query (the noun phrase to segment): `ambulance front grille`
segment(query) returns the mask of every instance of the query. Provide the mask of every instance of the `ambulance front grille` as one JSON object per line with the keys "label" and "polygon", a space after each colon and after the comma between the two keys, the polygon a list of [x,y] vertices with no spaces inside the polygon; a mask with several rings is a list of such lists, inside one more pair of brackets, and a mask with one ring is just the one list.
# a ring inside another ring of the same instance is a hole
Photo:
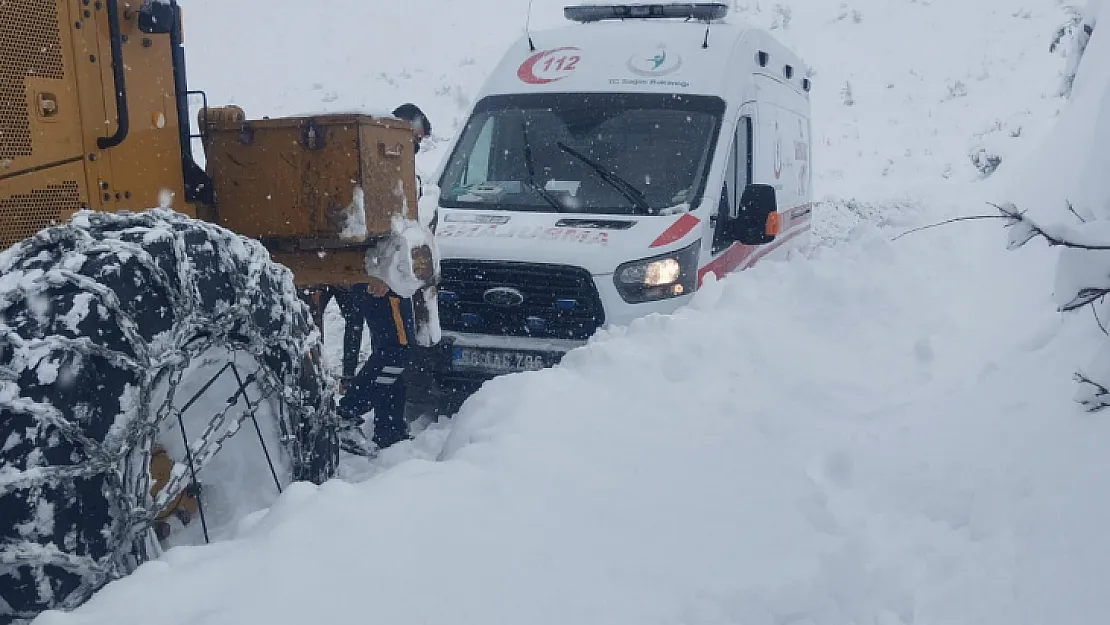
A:
{"label": "ambulance front grille", "polygon": [[[440,323],[443,330],[489,335],[574,340],[587,340],[605,321],[604,309],[592,276],[582,268],[559,265],[463,260],[443,260],[441,264],[442,277],[439,288]],[[510,293],[508,300],[496,296]]]}

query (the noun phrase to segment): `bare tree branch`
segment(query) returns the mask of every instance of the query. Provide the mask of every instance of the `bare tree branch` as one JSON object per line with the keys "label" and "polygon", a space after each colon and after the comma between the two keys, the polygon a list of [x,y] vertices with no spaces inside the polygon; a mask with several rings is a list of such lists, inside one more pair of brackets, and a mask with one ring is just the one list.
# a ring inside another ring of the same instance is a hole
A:
{"label": "bare tree branch", "polygon": [[991,203],[987,203],[996,208],[1007,218],[1015,222],[1009,225],[1023,224],[1032,233],[1026,240],[1039,236],[1043,238],[1051,245],[1093,251],[1110,251],[1110,245],[1103,245],[1083,244],[1068,240],[1063,237],[1050,234],[1035,222],[1013,208],[1007,208]]}
{"label": "bare tree branch", "polygon": [[996,219],[1009,219],[1004,215],[974,215],[969,216],[954,218],[940,222],[912,229],[895,236],[892,240],[893,241],[909,234],[954,223],[964,221]]}
{"label": "bare tree branch", "polygon": [[[1097,308],[1092,303],[1091,308],[1093,314],[1097,324],[1104,335],[1110,336],[1110,332],[1108,332],[1106,327],[1102,321],[1099,317]],[[1102,301],[1105,301],[1104,297]]]}
{"label": "bare tree branch", "polygon": [[1094,301],[1104,297],[1110,293],[1110,289],[1106,288],[1084,288],[1079,290],[1075,297],[1069,302],[1059,309],[1063,312],[1070,312],[1088,305],[1093,305]]}
{"label": "bare tree branch", "polygon": [[[1093,242],[1081,242],[1069,239],[1067,230],[1047,229],[1028,217],[1011,203],[1001,206],[987,202],[999,211],[1000,215],[975,215],[955,218],[913,229],[896,236],[891,240],[896,240],[908,234],[958,222],[997,219],[1006,221],[1005,227],[1012,229],[1007,246],[1011,249],[1022,247],[1034,238],[1041,237],[1050,245],[1090,251],[1110,251],[1110,245],[1104,245]],[[1077,401],[1089,412],[1097,412],[1110,407],[1110,388],[1093,380],[1082,373],[1075,373],[1074,378],[1084,389]],[[1096,321],[1104,335],[1110,336],[1110,331],[1100,318],[1095,303],[1110,294],[1110,287],[1084,287],[1077,290],[1072,300],[1057,310],[1061,312],[1071,312],[1090,305]],[[1086,223],[1069,201],[1066,208],[1082,223]]]}
{"label": "bare tree branch", "polygon": [[1105,386],[1093,381],[1082,373],[1076,373],[1074,379],[1082,385],[1092,387],[1093,391],[1090,398],[1080,400],[1080,403],[1085,406],[1088,412],[1094,413],[1110,407],[1110,390]]}
{"label": "bare tree branch", "polygon": [[1086,220],[1081,216],[1078,213],[1075,209],[1073,204],[1069,201],[1066,201],[1067,209],[1082,223],[1086,223]]}

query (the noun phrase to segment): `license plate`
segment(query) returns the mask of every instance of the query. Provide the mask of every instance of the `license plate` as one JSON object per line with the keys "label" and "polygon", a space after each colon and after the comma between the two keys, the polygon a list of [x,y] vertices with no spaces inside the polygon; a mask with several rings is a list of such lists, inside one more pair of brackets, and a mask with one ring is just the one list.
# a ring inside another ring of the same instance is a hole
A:
{"label": "license plate", "polygon": [[508,373],[543,369],[553,363],[554,358],[545,358],[545,354],[536,352],[462,347],[454,347],[452,357],[452,368],[463,370],[473,370],[497,373]]}

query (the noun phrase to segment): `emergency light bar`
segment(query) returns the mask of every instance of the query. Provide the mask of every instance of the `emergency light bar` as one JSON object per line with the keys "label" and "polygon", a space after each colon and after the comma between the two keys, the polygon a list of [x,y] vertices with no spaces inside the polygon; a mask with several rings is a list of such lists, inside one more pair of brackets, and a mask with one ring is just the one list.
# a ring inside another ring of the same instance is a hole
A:
{"label": "emergency light bar", "polygon": [[723,18],[728,14],[729,8],[727,4],[721,3],[668,3],[664,4],[586,5],[566,6],[563,13],[568,20],[583,23],[607,20],[632,19],[682,19],[704,21],[710,21]]}

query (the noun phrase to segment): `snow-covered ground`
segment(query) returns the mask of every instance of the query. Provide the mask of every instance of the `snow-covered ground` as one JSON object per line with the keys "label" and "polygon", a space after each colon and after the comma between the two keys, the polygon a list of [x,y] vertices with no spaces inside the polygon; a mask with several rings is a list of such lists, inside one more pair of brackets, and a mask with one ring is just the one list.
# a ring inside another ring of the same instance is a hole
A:
{"label": "snow-covered ground", "polygon": [[[992,212],[987,201],[1021,200],[1014,190],[1052,156],[1038,153],[1064,102],[1055,96],[1064,64],[1046,50],[1054,29],[1067,18],[1057,0],[854,0],[736,0],[737,12],[776,30],[815,66],[815,117],[819,237],[805,256],[763,264],[702,290],[689,309],[610,330],[551,370],[497,379],[472,398],[453,422],[437,424],[340,481],[288,489],[273,508],[246,519],[234,538],[205,547],[180,547],[108,587],[76,613],[43,615],[38,625],[190,624],[419,623],[858,625],[1076,625],[1106,621],[1110,601],[1102,586],[1110,570],[1110,505],[1099,496],[1110,487],[1104,452],[1110,421],[1080,411],[1071,374],[1095,349],[1088,326],[1065,322],[1055,311],[1056,253],[1040,244],[1009,252],[1000,222],[979,220],[894,238],[911,228],[959,215]],[[525,2],[421,0],[410,2],[185,0],[192,82],[217,103],[235,101],[253,116],[349,108],[385,110],[410,99],[427,109],[441,141],[453,132],[485,72],[523,24]],[[1001,167],[984,181],[968,155],[981,148],[1002,157]],[[532,23],[547,26],[559,19],[559,5],[537,0]],[[427,172],[441,156],[434,137],[419,164]]]}

